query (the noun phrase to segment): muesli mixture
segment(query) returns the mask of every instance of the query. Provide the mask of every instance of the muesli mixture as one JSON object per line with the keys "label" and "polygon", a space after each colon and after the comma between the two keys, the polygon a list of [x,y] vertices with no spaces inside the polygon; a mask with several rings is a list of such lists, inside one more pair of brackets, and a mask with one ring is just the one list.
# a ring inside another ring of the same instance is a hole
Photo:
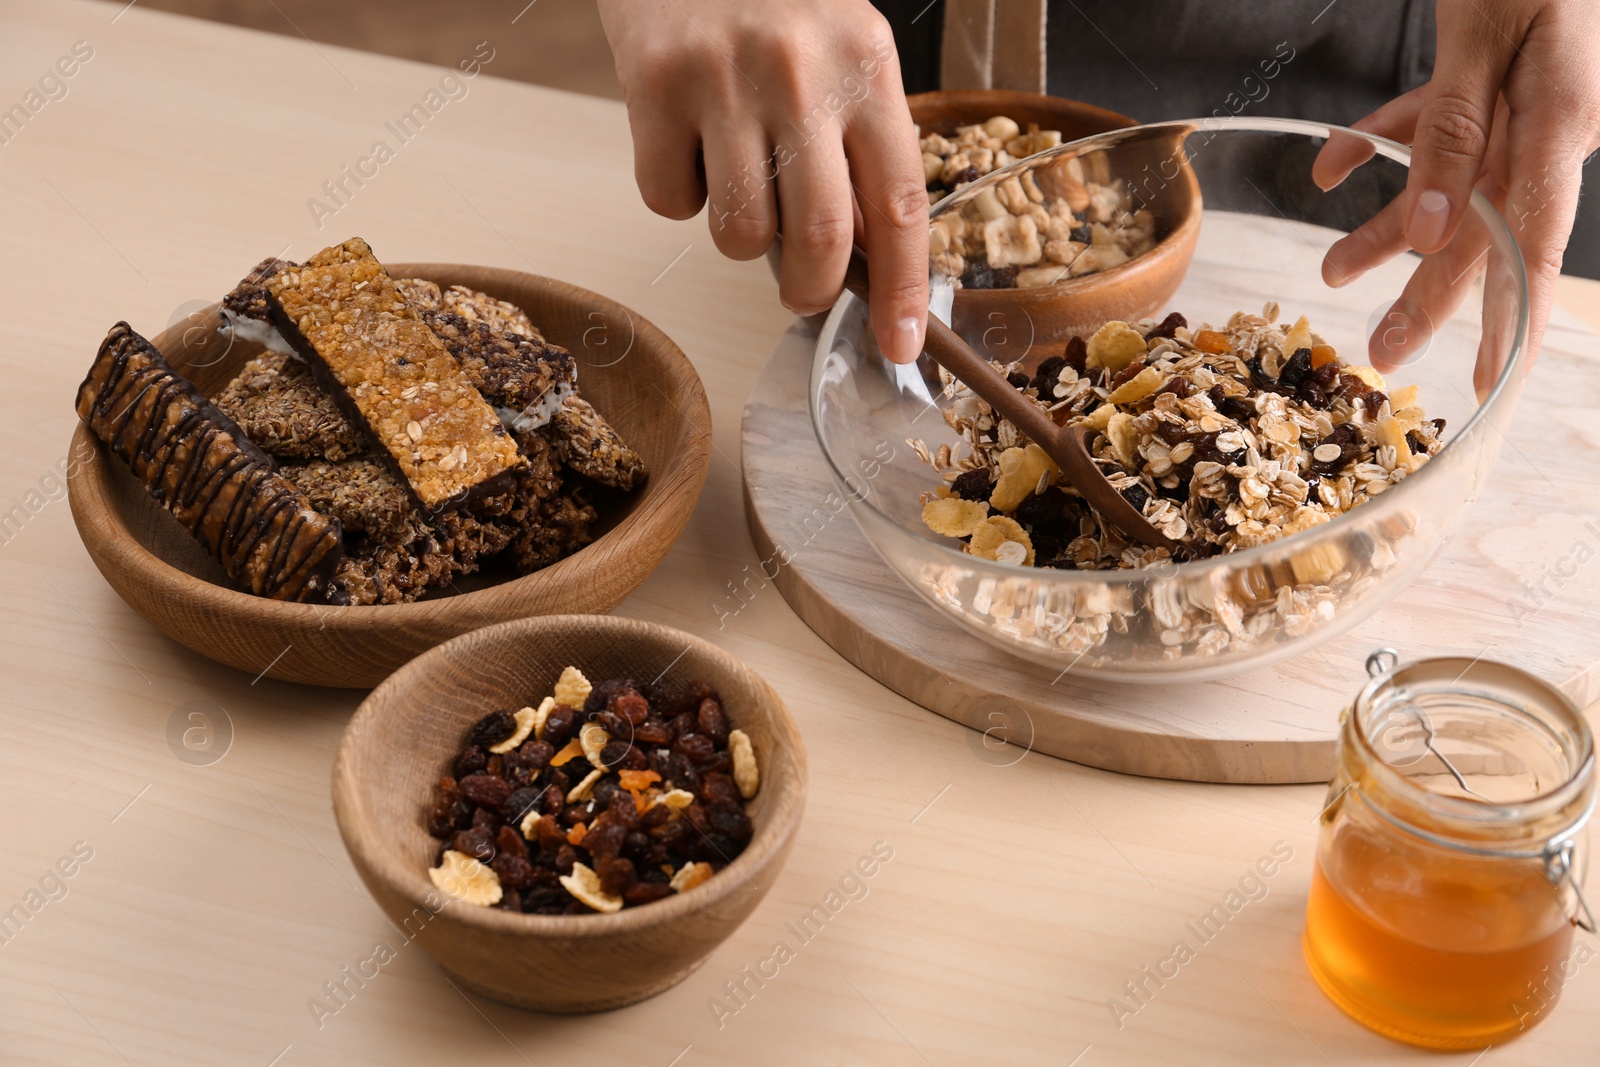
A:
{"label": "muesli mixture", "polygon": [[[923,519],[934,532],[963,539],[965,552],[1006,562],[1067,569],[1137,568],[1169,558],[1182,562],[1261,545],[1324,523],[1398,483],[1440,449],[1443,420],[1426,418],[1413,385],[1391,392],[1375,368],[1345,364],[1303,317],[1291,325],[1276,323],[1278,308],[1269,304],[1262,315],[1236,314],[1222,328],[1189,329],[1181,314],[1139,323],[1107,322],[1089,340],[1071,339],[1062,355],[1045,359],[1031,377],[1014,365],[1006,370],[1014,386],[1048,410],[1057,423],[1091,428],[1090,450],[1117,489],[1179,547],[1175,553],[1131,543],[1101,521],[1074,490],[1060,483],[1055,463],[965,387],[947,378],[945,420],[967,443],[960,457],[943,447],[929,459],[947,482],[924,503]],[[1341,561],[1306,557],[1295,564],[1302,582],[1329,578]]]}
{"label": "muesli mixture", "polygon": [[[937,533],[960,539],[967,553],[1024,566],[1094,570],[1147,568],[1195,560],[1261,545],[1310,529],[1377,496],[1416,471],[1442,448],[1443,419],[1427,419],[1413,385],[1392,390],[1374,367],[1346,364],[1304,319],[1282,325],[1275,303],[1258,315],[1235,313],[1223,327],[1190,329],[1181,315],[1135,323],[1109,322],[1086,342],[1076,337],[1032,374],[1007,367],[1012,384],[1049,410],[1057,423],[1092,427],[1090,449],[1116,487],[1179,546],[1175,554],[1130,542],[1100,521],[1079,495],[1060,483],[1054,463],[970,391],[946,377],[946,419],[967,447],[910,445],[943,475],[944,483],[924,495],[923,520]],[[1398,544],[1413,534],[1415,519],[1399,512],[1361,538],[1311,545],[1281,562],[1241,568],[1222,584],[1203,578],[1187,582],[1183,566],[1142,591],[1128,586],[1061,590],[1026,578],[971,578],[950,565],[930,565],[922,575],[930,596],[1031,648],[1118,659],[1143,654],[1142,637],[1157,638],[1162,657],[1214,656],[1267,642],[1296,639],[1334,616],[1340,605],[1363,596],[1396,561]]]}
{"label": "muesli mixture", "polygon": [[[1158,240],[1156,222],[1150,211],[1135,207],[1129,183],[1111,175],[1107,154],[1098,151],[1064,161],[1044,172],[1046,187],[1034,171],[1013,177],[978,195],[973,202],[934,221],[930,244],[935,267],[965,289],[1034,288],[1114,267],[1153,248]],[[984,123],[959,127],[950,138],[934,133],[921,137],[926,183],[931,204],[994,170],[1061,143],[1062,133],[1031,127],[1024,133],[1013,119],[997,116]]]}
{"label": "muesli mixture", "polygon": [[759,791],[760,775],[752,743],[743,731],[733,727],[716,691],[704,682],[647,685],[620,678],[591,684],[578,668],[569,666],[539,705],[492,712],[471,726],[426,818],[428,832],[442,842],[438,863],[428,874],[438,888],[458,901],[544,915],[610,912],[659,900],[699,885],[742,853],[754,831],[743,804]]}

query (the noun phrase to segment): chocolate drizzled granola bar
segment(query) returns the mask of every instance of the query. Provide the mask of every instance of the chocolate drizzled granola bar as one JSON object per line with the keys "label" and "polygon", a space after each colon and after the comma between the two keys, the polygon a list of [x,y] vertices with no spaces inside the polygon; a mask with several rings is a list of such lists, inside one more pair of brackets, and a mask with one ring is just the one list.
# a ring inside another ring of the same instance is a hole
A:
{"label": "chocolate drizzled granola bar", "polygon": [[118,456],[154,497],[221,563],[228,576],[253,593],[274,599],[342,603],[346,593],[333,577],[343,558],[340,524],[314,509],[294,485],[274,472],[272,461],[192,384],[174,372],[156,348],[121,321],[110,330],[77,394],[76,410],[90,430]]}
{"label": "chocolate drizzled granola bar", "polygon": [[351,416],[373,437],[425,509],[436,511],[461,505],[473,496],[500,491],[523,461],[495,412],[464,374],[459,363],[400,293],[364,241],[357,238],[317,253],[302,267],[281,269],[266,279],[274,324]]}

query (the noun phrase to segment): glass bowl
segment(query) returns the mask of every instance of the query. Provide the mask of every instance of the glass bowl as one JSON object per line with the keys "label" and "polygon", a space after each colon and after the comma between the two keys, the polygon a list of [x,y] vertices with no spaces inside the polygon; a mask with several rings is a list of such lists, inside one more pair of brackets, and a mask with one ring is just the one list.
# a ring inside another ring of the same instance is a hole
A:
{"label": "glass bowl", "polygon": [[[1293,656],[1361,622],[1416,577],[1442,547],[1487,481],[1525,372],[1528,300],[1522,260],[1507,225],[1483,197],[1475,195],[1456,239],[1429,257],[1406,251],[1336,288],[1324,281],[1324,257],[1331,245],[1382,211],[1404,188],[1410,151],[1396,143],[1342,128],[1293,120],[1222,118],[1141,126],[1074,141],[986,176],[941,201],[932,219],[991,206],[1000,182],[1030,172],[1044,188],[1051,172],[1086,157],[1130,183],[1133,205],[1159,216],[1171,191],[1197,180],[1204,206],[1195,254],[1167,308],[1181,312],[1194,329],[1278,304],[1285,328],[1303,314],[1346,363],[1380,363],[1389,393],[1413,384],[1428,418],[1444,418],[1443,449],[1405,478],[1344,513],[1281,540],[1190,562],[1108,570],[1048,569],[1009,564],[966,554],[958,541],[935,534],[921,522],[923,500],[943,479],[918,453],[966,447],[943,417],[950,404],[931,360],[898,367],[880,357],[863,303],[846,293],[831,311],[818,340],[809,389],[814,430],[835,482],[867,539],[890,567],[932,606],[993,646],[1056,670],[1095,679],[1164,682],[1221,677]],[[963,331],[970,345],[1018,360],[1026,372],[1063,350],[1068,336],[1026,321],[1027,339],[996,338],[971,325]],[[1311,179],[1312,162],[1331,136],[1372,154],[1340,184],[1324,192]],[[955,291],[951,278],[932,265],[933,313],[948,320]],[[1075,279],[1066,279],[1057,294],[1070,301]],[[880,445],[886,438],[896,447],[886,462]],[[992,329],[1015,331],[1003,315]]]}

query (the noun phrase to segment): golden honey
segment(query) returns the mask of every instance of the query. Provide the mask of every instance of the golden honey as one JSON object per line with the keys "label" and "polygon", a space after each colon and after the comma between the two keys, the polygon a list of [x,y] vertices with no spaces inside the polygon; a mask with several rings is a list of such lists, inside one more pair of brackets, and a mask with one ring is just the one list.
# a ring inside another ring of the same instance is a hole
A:
{"label": "golden honey", "polygon": [[1431,659],[1402,669],[1392,660],[1368,665],[1375,676],[1347,714],[1341,735],[1338,766],[1324,814],[1307,907],[1304,947],[1311,974],[1331,1000],[1354,1019],[1388,1037],[1436,1049],[1472,1049],[1501,1044],[1548,1017],[1578,962],[1573,922],[1589,919],[1574,872],[1577,843],[1594,800],[1592,739],[1581,715],[1555,691],[1503,664]]}

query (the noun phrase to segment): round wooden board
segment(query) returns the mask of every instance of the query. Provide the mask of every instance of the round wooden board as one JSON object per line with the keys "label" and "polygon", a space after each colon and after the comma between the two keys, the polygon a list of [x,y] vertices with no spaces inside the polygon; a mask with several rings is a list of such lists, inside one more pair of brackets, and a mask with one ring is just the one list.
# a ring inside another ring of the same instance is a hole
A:
{"label": "round wooden board", "polygon": [[[986,645],[926,605],[887,568],[861,533],[827,471],[811,428],[806,399],[816,331],[799,322],[779,340],[748,399],[741,427],[747,521],[762,565],[744,581],[751,590],[771,580],[810,628],[861,670],[919,705],[974,729],[973,750],[996,763],[1014,762],[1031,749],[1095,767],[1148,776],[1225,783],[1305,783],[1330,779],[1339,712],[1361,685],[1363,660],[1376,646],[1395,645],[1407,659],[1436,655],[1483,655],[1531,670],[1561,687],[1581,708],[1600,696],[1600,644],[1570,606],[1600,601],[1600,566],[1577,567],[1557,603],[1531,604],[1525,584],[1571,560],[1577,540],[1600,548],[1600,522],[1583,520],[1599,436],[1581,419],[1539,415],[1569,410],[1568,395],[1600,395],[1600,368],[1590,331],[1558,321],[1547,337],[1538,373],[1531,378],[1498,471],[1457,535],[1419,580],[1354,630],[1275,666],[1204,684],[1115,685],[1062,676]],[[1517,441],[1540,442],[1536,462],[1517,447]],[[786,547],[791,562],[779,565],[776,544]]]}

